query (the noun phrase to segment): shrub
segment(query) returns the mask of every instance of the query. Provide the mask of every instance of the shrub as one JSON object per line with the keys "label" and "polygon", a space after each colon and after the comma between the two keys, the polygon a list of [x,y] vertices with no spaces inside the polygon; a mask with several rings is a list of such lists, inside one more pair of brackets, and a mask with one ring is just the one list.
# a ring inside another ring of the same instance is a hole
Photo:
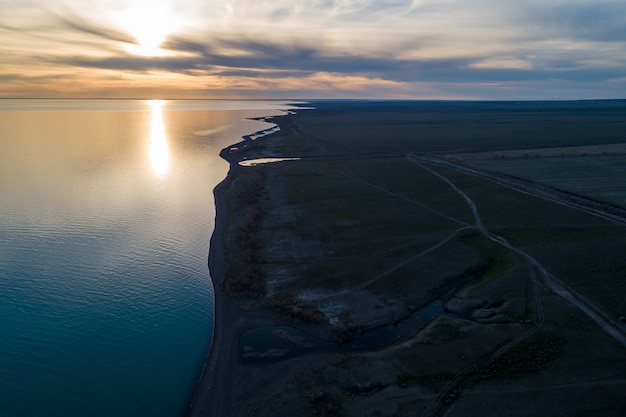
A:
{"label": "shrub", "polygon": [[340,339],[341,343],[349,343],[351,342],[363,333],[363,326],[359,323],[350,322],[340,325],[333,327],[333,333]]}
{"label": "shrub", "polygon": [[255,267],[246,269],[236,275],[230,276],[225,280],[225,290],[229,295],[237,297],[262,297],[266,295],[265,276],[264,272],[261,268]]}
{"label": "shrub", "polygon": [[299,300],[297,300],[291,296],[285,295],[274,297],[268,304],[268,306],[279,311],[282,314],[291,320],[296,323],[304,322],[311,323],[323,323],[328,322],[328,318],[320,311],[314,307],[306,304]]}

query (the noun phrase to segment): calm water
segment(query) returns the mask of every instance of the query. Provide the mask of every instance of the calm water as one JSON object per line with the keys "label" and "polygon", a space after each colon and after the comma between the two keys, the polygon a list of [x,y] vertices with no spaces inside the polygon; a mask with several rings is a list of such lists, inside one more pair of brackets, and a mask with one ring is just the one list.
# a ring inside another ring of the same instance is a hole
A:
{"label": "calm water", "polygon": [[221,149],[240,140],[242,135],[272,126],[243,118],[275,114],[286,105],[275,102],[176,101],[0,100],[0,417],[113,416],[183,416],[186,410],[211,341],[213,290],[207,267],[207,252],[215,215],[212,190],[226,175],[227,164],[217,156]]}

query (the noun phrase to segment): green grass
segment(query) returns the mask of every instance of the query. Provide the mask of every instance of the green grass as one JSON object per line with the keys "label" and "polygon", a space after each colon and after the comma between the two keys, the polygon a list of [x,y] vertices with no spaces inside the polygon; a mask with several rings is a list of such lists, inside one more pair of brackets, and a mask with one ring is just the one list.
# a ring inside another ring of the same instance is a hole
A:
{"label": "green grass", "polygon": [[493,280],[499,278],[509,270],[513,265],[510,250],[492,241],[478,232],[466,232],[459,237],[460,241],[481,253],[484,258],[484,266],[477,280],[471,286],[479,286],[487,284]]}

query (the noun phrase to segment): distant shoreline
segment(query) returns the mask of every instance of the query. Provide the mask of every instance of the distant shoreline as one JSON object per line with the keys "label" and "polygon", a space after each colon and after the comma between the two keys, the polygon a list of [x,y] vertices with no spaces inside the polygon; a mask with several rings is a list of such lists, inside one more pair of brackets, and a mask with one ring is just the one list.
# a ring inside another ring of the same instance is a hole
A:
{"label": "distant shoreline", "polygon": [[[232,396],[237,379],[237,351],[229,349],[231,341],[236,345],[234,338],[239,336],[243,328],[244,321],[236,304],[223,290],[221,285],[229,268],[223,241],[227,227],[229,214],[224,190],[234,181],[242,168],[239,164],[240,158],[231,154],[231,149],[260,138],[275,131],[276,126],[264,129],[242,136],[243,140],[228,146],[220,151],[220,157],[230,164],[225,178],[213,190],[216,211],[215,226],[210,241],[208,265],[214,288],[214,323],[210,349],[206,359],[191,403],[186,416],[195,417],[230,415],[229,410],[232,405]],[[233,389],[221,389],[229,384]],[[216,388],[215,384],[219,384],[220,388]],[[262,116],[259,120],[266,120]]]}

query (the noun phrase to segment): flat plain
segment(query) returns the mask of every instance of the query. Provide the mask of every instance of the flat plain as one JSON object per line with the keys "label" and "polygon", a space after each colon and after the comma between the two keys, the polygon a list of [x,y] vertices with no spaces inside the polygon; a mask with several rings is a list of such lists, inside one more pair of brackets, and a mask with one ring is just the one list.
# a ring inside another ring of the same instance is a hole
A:
{"label": "flat plain", "polygon": [[[247,160],[224,188],[229,218],[221,240],[230,267],[218,289],[237,306],[238,327],[224,344],[238,350],[228,411],[235,416],[527,416],[546,415],[623,416],[626,412],[626,255],[626,217],[623,209],[626,180],[626,101],[557,102],[412,102],[318,101],[312,110],[302,110],[271,119],[281,130],[258,139],[245,141],[225,151],[232,162]],[[258,158],[287,158],[279,162],[254,164]]]}

